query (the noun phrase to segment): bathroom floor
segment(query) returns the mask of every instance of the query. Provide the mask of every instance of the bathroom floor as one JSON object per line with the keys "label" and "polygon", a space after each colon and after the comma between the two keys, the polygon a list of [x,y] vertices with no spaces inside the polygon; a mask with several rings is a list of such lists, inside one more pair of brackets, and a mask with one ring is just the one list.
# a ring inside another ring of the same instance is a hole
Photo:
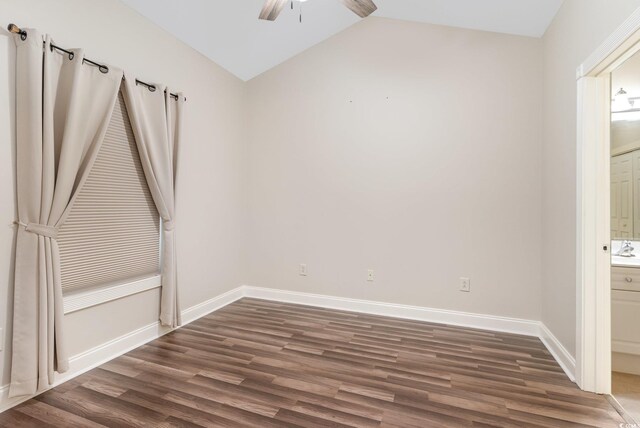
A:
{"label": "bathroom floor", "polygon": [[636,421],[640,421],[640,376],[636,375],[618,372],[612,372],[612,394],[628,414]]}

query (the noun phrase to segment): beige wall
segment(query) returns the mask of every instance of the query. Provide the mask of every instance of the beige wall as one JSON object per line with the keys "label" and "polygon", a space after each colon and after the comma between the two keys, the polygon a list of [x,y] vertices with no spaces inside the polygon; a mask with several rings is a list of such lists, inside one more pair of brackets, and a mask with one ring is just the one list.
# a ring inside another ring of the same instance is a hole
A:
{"label": "beige wall", "polygon": [[[185,132],[178,186],[177,226],[179,259],[178,264],[181,303],[185,309],[243,284],[241,273],[242,264],[244,199],[245,151],[243,129],[244,83],[200,55],[116,0],[29,0],[0,0],[3,27],[9,22],[37,28],[53,35],[55,41],[64,47],[83,47],[88,57],[122,67],[145,80],[163,82],[184,91],[187,96]],[[9,225],[16,218],[13,173],[13,100],[13,42],[3,30],[0,39],[0,328],[10,329],[10,309],[11,259],[14,231]],[[65,320],[70,353],[76,354],[155,321],[159,307],[158,291],[154,290],[67,316]],[[3,369],[0,378],[0,386],[8,382],[8,368],[10,335],[7,333],[1,358]]]}
{"label": "beige wall", "polygon": [[543,204],[542,213],[542,320],[567,349],[571,353],[575,355],[576,279],[576,114],[577,108],[576,67],[640,5],[640,0],[566,0],[544,37],[544,129],[542,149]]}
{"label": "beige wall", "polygon": [[[541,198],[540,149],[542,70],[542,43],[537,39],[377,18],[365,20],[249,82],[247,92],[251,134],[249,140],[249,281],[251,285],[389,302],[532,319],[540,319]],[[471,277],[471,294],[458,291],[461,276]],[[308,277],[298,276],[298,264],[307,263]],[[366,282],[366,269],[375,270],[375,282]]]}
{"label": "beige wall", "polygon": [[[366,20],[245,84],[115,0],[0,0],[5,19],[51,33],[62,46],[84,46],[89,57],[118,65],[145,79],[164,82],[187,93],[187,120],[178,198],[179,270],[183,308],[191,306],[246,282],[250,285],[542,320],[571,352],[575,354],[576,66],[631,13],[640,0],[567,0],[542,40],[375,18]],[[13,148],[13,44],[5,33],[0,34],[0,206],[0,328],[10,329],[11,277],[15,211]],[[66,321],[71,353],[80,352],[154,321],[159,301],[156,290],[67,316]],[[10,334],[5,335],[0,386],[7,382]],[[471,277],[472,293],[457,292],[459,276]],[[299,277],[298,264],[307,263],[309,276]],[[375,269],[375,282],[366,282],[366,269]]]}

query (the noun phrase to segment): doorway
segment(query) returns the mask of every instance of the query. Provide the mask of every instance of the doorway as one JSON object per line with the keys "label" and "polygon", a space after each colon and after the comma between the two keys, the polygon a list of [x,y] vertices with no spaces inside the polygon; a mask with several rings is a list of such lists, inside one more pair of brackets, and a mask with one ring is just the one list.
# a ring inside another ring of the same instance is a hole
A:
{"label": "doorway", "polygon": [[[611,84],[613,72],[620,67],[640,50],[640,9],[638,9],[598,48],[577,69],[578,114],[577,205],[577,239],[576,254],[577,260],[576,381],[583,390],[605,394],[611,394],[612,366],[612,248],[612,223],[615,228],[614,234],[632,233],[630,223],[625,224],[621,213],[611,211],[611,172],[612,168],[611,125],[612,98],[619,94],[619,87],[612,93]],[[619,167],[614,164],[616,179],[622,180]],[[616,254],[623,247],[614,242]]]}
{"label": "doorway", "polygon": [[611,364],[612,368],[611,393],[628,415],[640,422],[640,326],[637,322],[640,312],[640,52],[637,52],[610,72],[611,92],[612,96],[610,122],[610,199],[611,266]]}

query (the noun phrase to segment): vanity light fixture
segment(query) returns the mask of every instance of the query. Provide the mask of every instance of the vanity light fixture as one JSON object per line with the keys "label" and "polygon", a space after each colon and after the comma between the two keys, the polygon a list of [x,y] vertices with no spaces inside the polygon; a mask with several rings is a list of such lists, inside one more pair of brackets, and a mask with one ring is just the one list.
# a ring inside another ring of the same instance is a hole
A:
{"label": "vanity light fixture", "polygon": [[636,121],[640,120],[640,108],[634,108],[636,100],[640,99],[639,97],[630,97],[624,88],[620,88],[613,98],[611,108],[611,122],[626,121]]}
{"label": "vanity light fixture", "polygon": [[630,109],[634,107],[635,100],[630,98],[624,88],[620,88],[618,92],[615,95],[612,101],[612,111],[614,112],[625,111]]}

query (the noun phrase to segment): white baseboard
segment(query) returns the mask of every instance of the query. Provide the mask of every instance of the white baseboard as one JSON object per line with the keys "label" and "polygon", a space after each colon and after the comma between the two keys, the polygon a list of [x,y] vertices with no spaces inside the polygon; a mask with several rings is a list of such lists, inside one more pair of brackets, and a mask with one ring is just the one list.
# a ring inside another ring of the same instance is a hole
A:
{"label": "white baseboard", "polygon": [[199,304],[193,306],[182,311],[182,319],[183,325],[190,323],[235,301],[244,297],[244,286],[240,286],[221,295],[215,297]]}
{"label": "white baseboard", "polygon": [[529,320],[446,310],[398,304],[313,294],[248,286],[244,286],[244,296],[249,297],[321,307],[408,319],[446,324],[533,336],[539,336],[539,322]]}
{"label": "white baseboard", "polygon": [[[157,338],[172,330],[167,327],[162,327],[159,322],[155,322],[142,327],[124,335],[74,356],[69,359],[69,370],[62,374],[56,373],[56,379],[51,388],[61,384],[67,381],[107,362],[114,358]],[[5,385],[0,390],[0,412],[12,407],[33,397],[31,396],[24,396],[8,398],[9,385]]]}
{"label": "white baseboard", "polygon": [[540,322],[540,339],[550,352],[569,378],[575,383],[575,379],[576,363],[575,359],[566,349],[562,344],[544,324]]}
{"label": "white baseboard", "polygon": [[617,352],[613,351],[612,354],[612,370],[618,372],[632,374],[636,375],[640,375],[640,355]]}
{"label": "white baseboard", "polygon": [[[248,286],[240,286],[228,292],[182,311],[183,325],[191,322],[223,307],[243,297],[248,297],[320,307],[408,319],[468,327],[539,337],[571,380],[575,380],[575,360],[549,330],[539,321],[462,312],[423,307],[346,298]],[[171,329],[161,326],[159,322],[155,322],[70,358],[70,368],[68,372],[57,377],[54,387],[127,352],[168,333]],[[1,412],[33,397],[29,396],[8,399],[8,385],[0,388],[0,412]]]}
{"label": "white baseboard", "polygon": [[640,355],[640,343],[636,342],[617,340],[612,340],[612,352],[617,353],[637,355]]}
{"label": "white baseboard", "polygon": [[543,323],[538,321],[463,312],[380,302],[346,298],[249,286],[244,286],[244,296],[269,300],[301,304],[319,307],[343,310],[408,319],[490,330],[538,337],[547,348],[570,379],[575,382],[575,359],[571,355]]}
{"label": "white baseboard", "polygon": [[[52,388],[86,372],[151,341],[171,331],[168,327],[161,326],[160,322],[154,322],[103,344],[71,357],[69,361],[69,370],[63,374],[56,374],[56,380]],[[243,287],[238,287],[230,291],[182,311],[182,320],[184,325],[225,306],[243,297]],[[8,398],[9,385],[0,387],[0,413],[33,397],[25,396]]]}

